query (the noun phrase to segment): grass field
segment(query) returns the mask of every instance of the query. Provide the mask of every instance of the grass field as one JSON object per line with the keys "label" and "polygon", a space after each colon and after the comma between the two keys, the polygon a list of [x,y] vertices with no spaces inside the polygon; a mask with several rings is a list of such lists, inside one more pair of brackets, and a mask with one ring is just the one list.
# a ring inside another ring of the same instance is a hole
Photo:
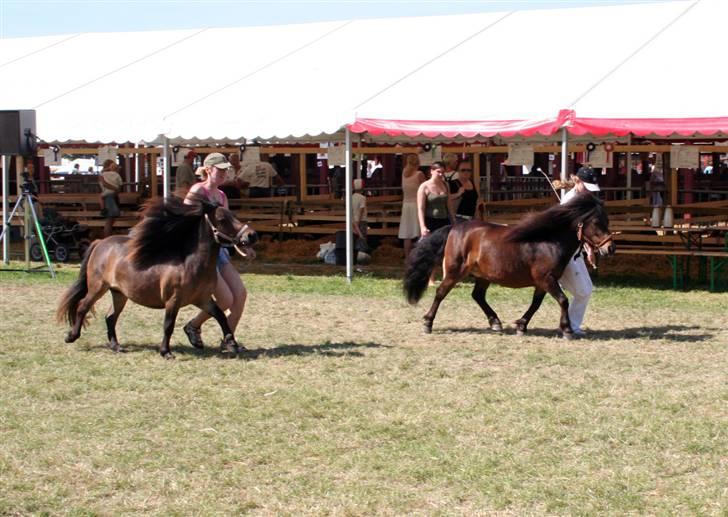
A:
{"label": "grass field", "polygon": [[[0,272],[0,514],[104,515],[133,514],[373,515],[592,514],[728,515],[728,295],[598,284],[587,318],[589,340],[565,341],[555,337],[559,310],[549,299],[532,321],[530,336],[518,339],[511,324],[502,335],[489,332],[466,284],[457,288],[442,306],[432,335],[422,335],[420,322],[432,293],[416,308],[404,303],[397,280],[358,278],[349,286],[342,277],[244,275],[251,296],[237,337],[255,353],[253,359],[222,360],[212,348],[197,352],[186,343],[180,327],[194,312],[188,307],[180,316],[173,341],[177,361],[164,361],[157,353],[163,313],[129,304],[119,323],[119,336],[128,353],[115,355],[106,348],[102,316],[109,304],[108,296],[97,305],[97,317],[76,344],[63,344],[65,328],[52,322],[56,302],[77,271],[66,266],[55,281],[41,275]],[[530,291],[493,288],[488,298],[505,323],[514,321],[528,306]],[[219,330],[210,322],[203,333],[210,346],[219,340]]]}

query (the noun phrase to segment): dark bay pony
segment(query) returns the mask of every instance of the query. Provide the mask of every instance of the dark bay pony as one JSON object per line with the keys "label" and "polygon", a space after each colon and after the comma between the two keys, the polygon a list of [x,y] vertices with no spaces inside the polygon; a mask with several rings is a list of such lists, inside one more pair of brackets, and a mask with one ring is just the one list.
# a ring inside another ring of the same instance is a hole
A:
{"label": "dark bay pony", "polygon": [[429,276],[436,263],[442,259],[444,277],[437,289],[432,305],[423,318],[425,332],[430,333],[440,303],[457,283],[469,274],[476,278],[472,296],[487,316],[491,330],[502,331],[502,325],[496,313],[486,302],[486,291],[491,283],[514,288],[535,287],[531,305],[521,318],[516,321],[517,333],[521,335],[526,332],[529,321],[540,306],[547,292],[554,297],[561,307],[560,329],[565,338],[572,338],[572,331],[568,314],[568,301],[558,282],[568,262],[583,248],[592,262],[595,253],[605,255],[614,253],[613,235],[609,232],[607,216],[602,202],[588,192],[578,195],[564,205],[556,205],[542,212],[530,214],[517,224],[508,226],[476,221],[441,228],[418,243],[409,258],[403,286],[408,303],[417,304],[427,287]]}
{"label": "dark bay pony", "polygon": [[224,313],[211,298],[217,282],[216,264],[220,246],[233,247],[242,253],[258,239],[255,231],[237,220],[229,210],[207,202],[191,205],[185,205],[180,198],[172,198],[154,200],[145,206],[142,219],[133,229],[131,236],[113,236],[93,242],[82,262],[78,280],[70,286],[60,301],[56,315],[59,322],[67,321],[72,326],[65,340],[70,343],[78,339],[89,312],[100,298],[110,289],[113,303],[105,318],[110,349],[121,352],[115,329],[118,318],[128,299],[150,308],[165,309],[164,334],[159,350],[164,358],[173,358],[170,348],[170,342],[179,308],[192,304],[214,316],[222,329],[224,352],[236,353],[240,350],[229,327]]}

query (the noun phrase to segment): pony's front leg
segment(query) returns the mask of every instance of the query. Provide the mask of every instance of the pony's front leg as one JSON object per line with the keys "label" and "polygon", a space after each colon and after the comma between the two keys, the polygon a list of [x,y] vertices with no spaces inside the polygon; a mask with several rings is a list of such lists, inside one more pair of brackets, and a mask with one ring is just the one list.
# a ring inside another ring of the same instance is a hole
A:
{"label": "pony's front leg", "polygon": [[476,278],[474,287],[471,296],[473,298],[483,311],[488,319],[491,330],[499,332],[503,330],[502,324],[497,314],[487,302],[486,299],[486,294],[490,284],[488,281],[480,278]]}
{"label": "pony's front leg", "polygon": [[546,293],[542,290],[537,288],[534,291],[531,305],[521,318],[515,322],[517,328],[516,333],[520,336],[524,335],[527,331],[527,327],[531,319],[542,303]]}
{"label": "pony's front leg", "polygon": [[569,304],[568,299],[561,288],[557,280],[549,275],[546,281],[547,286],[546,290],[557,302],[561,308],[560,329],[565,339],[572,339],[573,337],[568,311]]}
{"label": "pony's front leg", "polygon": [[121,347],[118,341],[115,328],[120,314],[124,308],[128,299],[126,296],[119,291],[113,289],[111,290],[112,298],[112,304],[105,318],[106,326],[107,324],[107,335],[109,342],[108,344],[112,351],[117,352],[121,352],[125,351]]}
{"label": "pony's front leg", "polygon": [[210,299],[200,308],[209,314],[218,322],[223,334],[223,339],[221,343],[221,350],[223,353],[235,355],[246,348],[238,345],[229,326],[227,318],[224,312],[214,301],[213,299]]}
{"label": "pony's front leg", "polygon": [[170,346],[171,337],[173,333],[177,315],[179,310],[179,306],[175,298],[169,301],[168,301],[165,308],[164,329],[164,334],[162,342],[159,349],[160,355],[166,359],[174,359]]}

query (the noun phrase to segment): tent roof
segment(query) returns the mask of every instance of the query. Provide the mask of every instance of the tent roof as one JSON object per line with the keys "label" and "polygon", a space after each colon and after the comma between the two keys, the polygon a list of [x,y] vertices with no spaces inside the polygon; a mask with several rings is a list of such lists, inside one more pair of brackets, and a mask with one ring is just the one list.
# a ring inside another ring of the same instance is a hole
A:
{"label": "tent roof", "polygon": [[[0,109],[37,109],[37,134],[47,141],[150,142],[163,133],[174,142],[298,141],[339,140],[346,124],[368,120],[371,135],[388,136],[393,129],[380,121],[430,120],[427,126],[405,128],[402,134],[436,134],[453,139],[492,134],[519,139],[553,134],[560,109],[576,110],[571,131],[641,131],[640,126],[603,120],[659,118],[668,123],[660,131],[671,130],[668,119],[719,118],[699,130],[723,132],[728,109],[721,87],[724,75],[720,31],[708,30],[715,20],[728,16],[728,2],[701,0],[614,6],[502,12],[439,17],[376,19],[278,26],[123,33],[94,33],[0,40],[0,72],[9,79],[0,92]],[[443,121],[486,121],[454,125]]]}

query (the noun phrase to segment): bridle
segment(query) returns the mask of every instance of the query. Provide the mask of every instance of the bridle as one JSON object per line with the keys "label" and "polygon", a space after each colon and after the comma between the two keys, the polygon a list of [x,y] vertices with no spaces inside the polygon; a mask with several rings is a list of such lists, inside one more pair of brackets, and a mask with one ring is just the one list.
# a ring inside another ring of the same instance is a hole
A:
{"label": "bridle", "polygon": [[221,231],[213,225],[207,213],[205,215],[205,219],[213,234],[213,237],[216,243],[225,248],[234,248],[242,256],[247,258],[248,254],[241,250],[238,246],[240,243],[244,234],[249,228],[248,224],[244,224],[240,231],[233,237],[230,236]]}

